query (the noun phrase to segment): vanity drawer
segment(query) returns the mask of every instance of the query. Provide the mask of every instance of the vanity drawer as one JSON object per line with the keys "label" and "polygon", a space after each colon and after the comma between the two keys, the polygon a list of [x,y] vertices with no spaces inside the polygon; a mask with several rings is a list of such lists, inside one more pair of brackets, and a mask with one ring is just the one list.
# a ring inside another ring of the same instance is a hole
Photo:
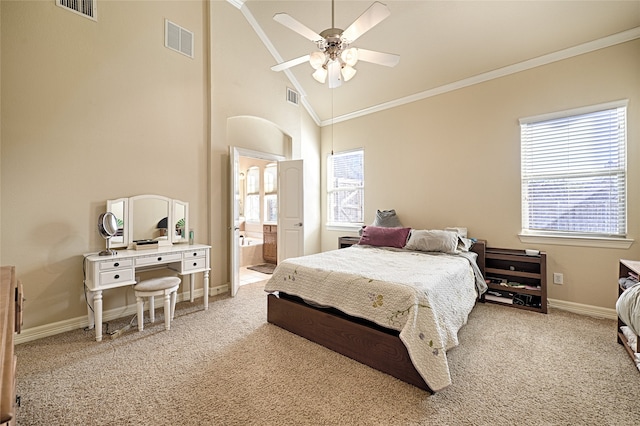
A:
{"label": "vanity drawer", "polygon": [[145,266],[157,264],[166,264],[171,262],[180,261],[183,259],[181,253],[168,253],[166,254],[156,254],[152,256],[147,256],[134,259],[136,266]]}
{"label": "vanity drawer", "polygon": [[127,268],[127,269],[107,271],[100,273],[100,285],[103,286],[116,283],[130,281],[134,279],[134,268]]}
{"label": "vanity drawer", "polygon": [[187,272],[193,270],[197,270],[202,269],[206,267],[206,259],[204,258],[195,258],[193,259],[183,260],[182,267],[182,272]]}
{"label": "vanity drawer", "polygon": [[100,261],[99,270],[103,271],[104,270],[114,270],[124,268],[130,268],[133,264],[133,259],[120,259],[118,260],[112,260],[101,262]]}
{"label": "vanity drawer", "polygon": [[205,248],[200,250],[196,250],[185,252],[183,254],[183,258],[185,259],[189,259],[201,257],[205,257],[206,256],[206,252]]}

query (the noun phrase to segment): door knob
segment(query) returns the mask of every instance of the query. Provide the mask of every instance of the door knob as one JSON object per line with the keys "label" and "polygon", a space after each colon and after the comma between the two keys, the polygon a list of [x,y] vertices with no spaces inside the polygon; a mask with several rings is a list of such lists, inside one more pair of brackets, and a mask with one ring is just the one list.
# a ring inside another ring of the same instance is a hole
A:
{"label": "door knob", "polygon": [[303,223],[302,222],[294,224],[295,227],[299,227],[303,226]]}

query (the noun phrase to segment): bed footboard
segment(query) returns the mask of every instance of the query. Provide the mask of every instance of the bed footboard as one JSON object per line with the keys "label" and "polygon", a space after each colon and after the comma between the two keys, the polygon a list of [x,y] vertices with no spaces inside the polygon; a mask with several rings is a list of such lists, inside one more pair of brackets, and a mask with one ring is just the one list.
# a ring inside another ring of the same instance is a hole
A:
{"label": "bed footboard", "polygon": [[431,391],[413,365],[406,348],[398,336],[397,332],[379,327],[374,328],[358,322],[343,314],[328,311],[310,306],[301,301],[269,294],[267,321],[271,323],[369,366],[427,391]]}

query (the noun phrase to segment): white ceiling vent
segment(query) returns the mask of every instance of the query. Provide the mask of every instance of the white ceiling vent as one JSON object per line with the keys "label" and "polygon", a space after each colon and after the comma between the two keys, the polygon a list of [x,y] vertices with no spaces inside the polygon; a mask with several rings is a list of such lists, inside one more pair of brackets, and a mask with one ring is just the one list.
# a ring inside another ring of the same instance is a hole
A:
{"label": "white ceiling vent", "polygon": [[165,47],[183,54],[191,58],[194,58],[194,37],[193,33],[168,20],[165,20]]}
{"label": "white ceiling vent", "polygon": [[293,104],[297,106],[298,104],[299,106],[299,94],[295,91],[290,88],[287,87],[286,97],[288,102]]}
{"label": "white ceiling vent", "polygon": [[56,0],[56,5],[90,19],[97,21],[97,0]]}

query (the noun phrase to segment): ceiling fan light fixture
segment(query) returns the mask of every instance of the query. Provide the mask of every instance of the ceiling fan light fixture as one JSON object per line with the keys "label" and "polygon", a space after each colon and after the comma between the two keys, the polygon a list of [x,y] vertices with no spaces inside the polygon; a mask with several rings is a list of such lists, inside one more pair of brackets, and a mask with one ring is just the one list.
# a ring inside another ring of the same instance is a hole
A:
{"label": "ceiling fan light fixture", "polygon": [[316,51],[312,53],[311,52],[309,60],[310,64],[313,68],[317,70],[322,68],[326,61],[326,56],[323,52],[317,51]]}
{"label": "ceiling fan light fixture", "polygon": [[343,62],[347,65],[351,67],[355,66],[358,60],[358,52],[357,48],[349,48],[343,51],[342,51],[341,55],[340,55]]}
{"label": "ceiling fan light fixture", "polygon": [[327,75],[328,73],[326,69],[322,67],[320,67],[312,74],[313,78],[320,83],[323,84],[326,82]]}
{"label": "ceiling fan light fixture", "polygon": [[388,7],[377,0],[344,30],[335,27],[334,16],[334,6],[335,0],[331,0],[331,27],[319,33],[310,29],[300,22],[285,13],[279,13],[274,15],[273,19],[316,44],[318,51],[270,67],[274,71],[281,71],[302,63],[308,61],[314,70],[312,75],[315,80],[322,84],[328,81],[329,89],[337,88],[344,82],[351,80],[357,72],[354,67],[358,61],[367,62],[392,67],[398,63],[400,56],[391,54],[352,47],[349,46],[371,29],[388,17],[391,13]]}
{"label": "ceiling fan light fixture", "polygon": [[352,67],[348,65],[345,65],[341,70],[342,75],[343,77],[343,81],[346,82],[353,78],[357,72],[357,70]]}

